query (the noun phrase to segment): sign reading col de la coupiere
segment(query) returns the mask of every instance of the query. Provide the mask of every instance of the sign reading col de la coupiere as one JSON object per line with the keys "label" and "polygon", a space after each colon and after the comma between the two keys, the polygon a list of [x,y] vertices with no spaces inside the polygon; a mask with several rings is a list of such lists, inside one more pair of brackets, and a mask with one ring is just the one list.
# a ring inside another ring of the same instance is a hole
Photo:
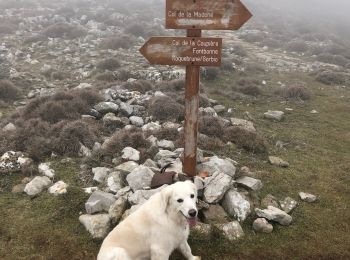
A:
{"label": "sign reading col de la coupiere", "polygon": [[253,16],[246,7],[242,4],[240,0],[166,0],[166,28],[171,29],[192,29],[215,30],[237,30]]}
{"label": "sign reading col de la coupiere", "polygon": [[191,65],[196,66],[220,66],[221,62],[222,40],[221,38],[183,37],[152,37],[144,44],[140,51],[147,60],[152,64],[175,65],[182,65],[187,66]]}

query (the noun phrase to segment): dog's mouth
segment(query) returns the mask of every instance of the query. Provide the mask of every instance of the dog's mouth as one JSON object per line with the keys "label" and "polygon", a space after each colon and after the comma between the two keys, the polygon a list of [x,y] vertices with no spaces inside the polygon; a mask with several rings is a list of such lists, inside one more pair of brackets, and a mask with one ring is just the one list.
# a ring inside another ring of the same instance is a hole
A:
{"label": "dog's mouth", "polygon": [[195,217],[187,217],[181,210],[182,215],[184,216],[188,223],[190,227],[194,227],[197,223],[197,216]]}

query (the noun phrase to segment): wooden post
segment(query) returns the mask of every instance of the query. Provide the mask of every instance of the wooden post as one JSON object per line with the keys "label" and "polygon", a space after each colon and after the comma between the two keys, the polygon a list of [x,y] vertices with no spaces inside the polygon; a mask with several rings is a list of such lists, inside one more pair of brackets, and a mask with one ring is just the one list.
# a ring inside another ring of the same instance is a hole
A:
{"label": "wooden post", "polygon": [[[186,74],[185,97],[185,116],[184,139],[184,153],[183,170],[189,177],[193,177],[197,175],[196,167],[197,165],[197,143],[198,123],[199,101],[199,90],[200,66],[186,66]],[[201,30],[195,29],[187,29],[187,37],[201,37]]]}

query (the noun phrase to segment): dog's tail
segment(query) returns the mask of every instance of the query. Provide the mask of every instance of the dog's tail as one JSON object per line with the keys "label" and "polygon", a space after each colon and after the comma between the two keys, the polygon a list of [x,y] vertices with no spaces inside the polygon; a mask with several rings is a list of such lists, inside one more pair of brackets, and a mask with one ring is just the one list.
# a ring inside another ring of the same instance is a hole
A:
{"label": "dog's tail", "polygon": [[97,257],[97,260],[132,260],[131,258],[125,249],[117,247],[114,247],[99,253]]}

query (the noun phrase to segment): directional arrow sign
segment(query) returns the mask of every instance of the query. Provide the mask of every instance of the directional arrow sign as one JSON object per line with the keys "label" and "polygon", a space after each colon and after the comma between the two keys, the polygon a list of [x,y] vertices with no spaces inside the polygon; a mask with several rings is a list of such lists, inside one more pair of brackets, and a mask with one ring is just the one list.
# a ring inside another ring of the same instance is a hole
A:
{"label": "directional arrow sign", "polygon": [[237,30],[253,16],[246,7],[242,4],[240,0],[166,0],[166,28],[171,29],[192,29],[215,30]]}
{"label": "directional arrow sign", "polygon": [[140,50],[141,54],[152,64],[167,65],[183,65],[187,66],[191,65],[196,66],[220,66],[221,64],[222,38],[216,38],[183,37],[152,37],[144,44]]}

